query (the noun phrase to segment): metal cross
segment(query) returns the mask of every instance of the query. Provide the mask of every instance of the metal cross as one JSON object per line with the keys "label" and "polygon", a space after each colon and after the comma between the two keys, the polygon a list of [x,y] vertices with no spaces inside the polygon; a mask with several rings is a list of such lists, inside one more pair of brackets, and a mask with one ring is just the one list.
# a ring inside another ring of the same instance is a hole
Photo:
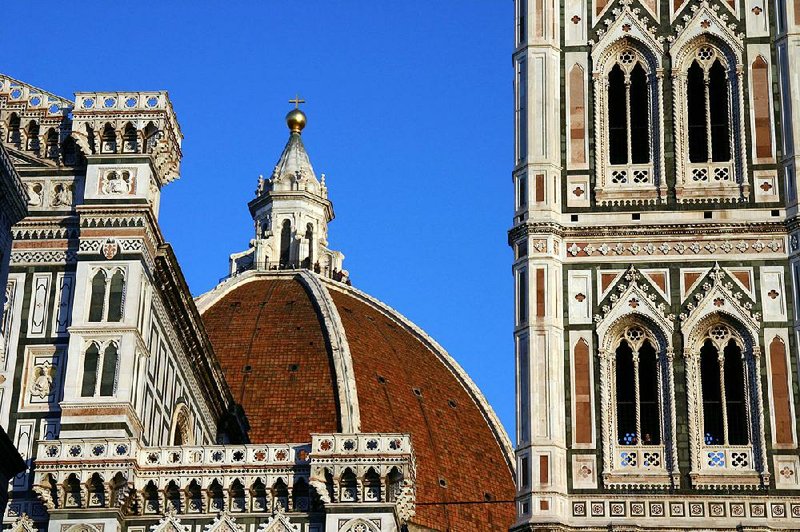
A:
{"label": "metal cross", "polygon": [[299,94],[296,94],[295,98],[290,100],[289,99],[289,103],[293,103],[295,104],[295,108],[298,109],[300,104],[306,103],[306,101],[305,100],[300,98]]}

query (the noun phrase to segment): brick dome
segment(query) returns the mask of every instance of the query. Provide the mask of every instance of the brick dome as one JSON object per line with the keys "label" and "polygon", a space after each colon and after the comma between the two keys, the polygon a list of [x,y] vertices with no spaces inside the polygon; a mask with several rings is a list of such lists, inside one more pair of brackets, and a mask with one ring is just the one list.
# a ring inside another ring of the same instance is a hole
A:
{"label": "brick dome", "polygon": [[417,463],[416,493],[417,511],[412,523],[422,530],[451,531],[506,531],[514,520],[513,451],[507,435],[479,390],[454,360],[434,341],[395,310],[351,287],[309,273],[249,272],[226,282],[197,300],[210,338],[234,396],[243,406],[251,426],[250,436],[252,443],[309,442],[313,432],[410,432]]}

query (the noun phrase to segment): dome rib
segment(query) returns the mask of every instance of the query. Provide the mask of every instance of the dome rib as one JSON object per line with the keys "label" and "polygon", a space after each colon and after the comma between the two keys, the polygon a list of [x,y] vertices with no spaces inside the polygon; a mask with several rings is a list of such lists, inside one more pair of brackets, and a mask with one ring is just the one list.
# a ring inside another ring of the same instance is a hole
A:
{"label": "dome rib", "polygon": [[335,370],[339,399],[339,410],[343,433],[357,433],[361,431],[360,410],[352,358],[344,327],[337,308],[332,299],[325,285],[320,281],[321,277],[306,271],[301,271],[297,277],[312,297],[317,306],[324,323]]}

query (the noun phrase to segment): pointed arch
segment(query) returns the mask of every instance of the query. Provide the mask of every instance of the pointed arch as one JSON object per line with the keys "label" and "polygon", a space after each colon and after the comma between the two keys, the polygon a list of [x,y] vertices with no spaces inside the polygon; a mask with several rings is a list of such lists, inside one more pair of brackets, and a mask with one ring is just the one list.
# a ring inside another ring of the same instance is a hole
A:
{"label": "pointed arch", "polygon": [[176,404],[173,414],[170,432],[170,445],[179,446],[189,445],[190,446],[195,444],[194,431],[194,424],[193,417],[189,408],[185,402],[180,402]]}
{"label": "pointed arch", "polygon": [[362,518],[354,518],[347,522],[338,529],[342,532],[380,532],[380,529],[373,523]]}
{"label": "pointed arch", "polygon": [[346,467],[341,474],[339,483],[340,485],[340,490],[339,499],[343,502],[353,502],[358,500],[358,483],[356,474],[351,468]]}
{"label": "pointed arch", "polygon": [[662,123],[663,107],[661,45],[647,33],[633,31],[633,23],[628,23],[628,32],[618,28],[619,19],[592,51],[594,66],[594,95],[596,196],[599,203],[655,203],[665,198],[666,184],[663,173],[664,163]]}
{"label": "pointed arch", "polygon": [[289,511],[289,492],[287,483],[283,478],[279,478],[273,483],[272,490],[273,510]]}
{"label": "pointed arch", "polygon": [[[717,297],[717,310],[705,313],[684,327],[684,346],[691,460],[692,468],[690,475],[694,487],[727,486],[757,486],[768,482],[769,474],[766,464],[766,449],[760,373],[760,350],[757,330],[753,331],[731,309],[734,305],[724,308]],[[716,287],[708,292],[714,294]]]}
{"label": "pointed arch", "polygon": [[730,201],[747,201],[750,193],[744,130],[743,44],[733,29],[706,3],[702,3],[684,26],[680,26],[670,50],[672,62],[676,173],[676,194],[679,202]]}
{"label": "pointed arch", "polygon": [[381,489],[382,485],[381,481],[381,477],[379,473],[374,467],[370,467],[363,476],[363,492],[362,499],[366,502],[381,502]]}

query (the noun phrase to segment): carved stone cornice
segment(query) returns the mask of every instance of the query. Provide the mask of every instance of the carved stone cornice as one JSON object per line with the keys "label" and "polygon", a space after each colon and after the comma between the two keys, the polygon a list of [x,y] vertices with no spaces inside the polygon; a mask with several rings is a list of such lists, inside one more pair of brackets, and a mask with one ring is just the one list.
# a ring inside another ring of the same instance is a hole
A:
{"label": "carved stone cornice", "polygon": [[[788,231],[787,225],[784,221],[772,222],[710,223],[643,224],[631,225],[618,225],[600,224],[590,226],[586,225],[570,227],[554,222],[537,222],[529,221],[514,227],[508,231],[510,245],[524,235],[551,235],[563,238],[613,237],[618,240],[627,237],[657,237],[661,239],[673,236],[706,236],[710,234],[719,235],[767,234],[781,236],[785,236]],[[800,216],[792,220],[794,228],[800,226]]]}

